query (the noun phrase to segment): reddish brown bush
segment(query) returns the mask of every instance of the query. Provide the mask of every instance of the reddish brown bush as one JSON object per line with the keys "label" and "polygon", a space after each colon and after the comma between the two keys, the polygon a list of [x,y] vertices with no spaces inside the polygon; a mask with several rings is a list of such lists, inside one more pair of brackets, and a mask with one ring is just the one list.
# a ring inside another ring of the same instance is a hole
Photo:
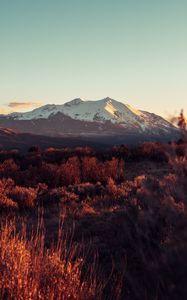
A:
{"label": "reddish brown bush", "polygon": [[11,199],[16,202],[17,202],[19,207],[22,208],[31,208],[35,206],[37,198],[37,194],[36,190],[32,188],[28,188],[16,186],[12,190],[9,194]]}
{"label": "reddish brown bush", "polygon": [[10,160],[6,160],[1,164],[0,165],[0,178],[7,178],[9,177],[14,178],[19,169],[19,166],[15,163],[13,159],[8,159]]}

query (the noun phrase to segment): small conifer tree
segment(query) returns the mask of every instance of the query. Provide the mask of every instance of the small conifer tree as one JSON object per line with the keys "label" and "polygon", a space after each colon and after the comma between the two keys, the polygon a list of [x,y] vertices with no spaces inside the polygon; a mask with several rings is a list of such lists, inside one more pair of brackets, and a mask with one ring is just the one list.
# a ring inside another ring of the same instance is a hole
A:
{"label": "small conifer tree", "polygon": [[187,125],[186,120],[184,115],[184,111],[182,109],[178,118],[178,122],[177,124],[181,132],[181,136],[184,141],[186,141],[187,139]]}

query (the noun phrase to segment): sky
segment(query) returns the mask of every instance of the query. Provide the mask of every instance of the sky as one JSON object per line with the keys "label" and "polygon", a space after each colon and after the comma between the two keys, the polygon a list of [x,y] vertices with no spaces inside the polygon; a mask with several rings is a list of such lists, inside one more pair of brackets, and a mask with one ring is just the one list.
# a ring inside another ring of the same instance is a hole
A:
{"label": "sky", "polygon": [[54,103],[61,104],[75,98],[94,100],[109,97],[129,104],[137,108],[166,116],[178,113],[182,107],[187,112],[187,0],[60,0],[0,0],[0,113],[6,113],[12,111],[27,111],[44,104]]}

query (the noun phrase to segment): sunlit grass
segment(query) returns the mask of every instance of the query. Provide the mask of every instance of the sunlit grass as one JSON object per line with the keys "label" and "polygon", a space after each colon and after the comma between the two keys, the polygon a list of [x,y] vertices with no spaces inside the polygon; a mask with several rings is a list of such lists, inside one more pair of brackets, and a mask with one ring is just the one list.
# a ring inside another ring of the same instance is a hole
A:
{"label": "sunlit grass", "polygon": [[95,291],[95,286],[90,277],[86,279],[81,275],[83,264],[83,258],[76,258],[76,245],[72,244],[70,249],[60,233],[59,238],[56,244],[49,249],[45,248],[44,244],[45,242],[44,230],[40,223],[36,232],[31,234],[32,235],[28,238],[26,233],[27,229],[25,223],[22,223],[22,229],[18,232],[16,228],[17,225],[15,220],[13,221],[7,221],[3,224],[1,224],[0,243],[0,299],[65,299],[94,299]]}

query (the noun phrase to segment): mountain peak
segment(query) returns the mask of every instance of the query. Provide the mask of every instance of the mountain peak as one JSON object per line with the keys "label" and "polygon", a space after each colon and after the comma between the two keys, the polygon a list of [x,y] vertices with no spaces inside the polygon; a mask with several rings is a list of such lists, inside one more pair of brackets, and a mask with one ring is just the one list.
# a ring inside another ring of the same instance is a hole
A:
{"label": "mountain peak", "polygon": [[76,98],[72,100],[67,102],[64,104],[65,106],[78,105],[83,102],[85,102],[80,98]]}
{"label": "mountain peak", "polygon": [[105,102],[109,102],[113,101],[113,99],[109,97],[107,97],[103,99]]}

